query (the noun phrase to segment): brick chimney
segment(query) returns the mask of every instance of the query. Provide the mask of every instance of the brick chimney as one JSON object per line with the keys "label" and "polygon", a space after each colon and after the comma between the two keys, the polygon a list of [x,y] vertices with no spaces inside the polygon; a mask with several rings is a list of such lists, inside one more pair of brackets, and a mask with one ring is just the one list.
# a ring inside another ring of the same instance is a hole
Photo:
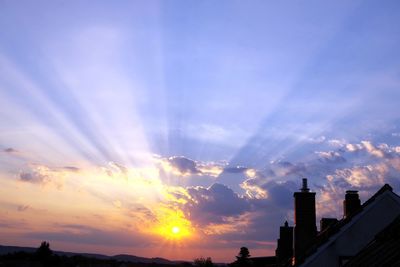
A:
{"label": "brick chimney", "polygon": [[310,188],[309,190],[306,177],[302,181],[302,187],[299,192],[295,192],[294,195],[295,212],[294,217],[295,221],[294,234],[294,262],[297,264],[302,261],[306,252],[313,244],[315,240],[317,233],[316,220],[315,197],[316,192],[310,192]]}
{"label": "brick chimney", "polygon": [[351,190],[347,190],[349,191],[346,191],[345,199],[343,202],[344,213],[344,217],[346,218],[353,215],[353,214],[361,208],[361,203],[359,198],[358,191]]}

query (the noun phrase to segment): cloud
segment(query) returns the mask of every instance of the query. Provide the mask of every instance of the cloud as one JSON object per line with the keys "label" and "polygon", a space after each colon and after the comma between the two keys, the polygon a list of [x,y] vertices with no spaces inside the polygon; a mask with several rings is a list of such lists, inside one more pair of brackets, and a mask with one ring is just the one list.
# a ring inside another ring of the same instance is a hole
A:
{"label": "cloud", "polygon": [[[46,184],[69,172],[77,172],[82,176],[91,172],[90,182],[98,181],[94,178],[99,172],[103,183],[101,187],[85,188],[86,192],[93,191],[96,197],[100,196],[109,207],[129,221],[126,225],[132,225],[138,228],[133,230],[145,235],[151,233],[142,229],[169,225],[170,218],[194,227],[199,235],[218,244],[235,244],[240,241],[260,246],[266,242],[274,242],[278,234],[279,227],[286,220],[293,224],[293,193],[301,187],[301,177],[308,177],[310,188],[317,193],[317,208],[318,216],[335,216],[340,218],[345,191],[351,189],[359,190],[362,197],[368,197],[384,183],[397,184],[394,188],[400,188],[398,177],[400,170],[400,155],[396,146],[363,141],[358,143],[320,144],[309,151],[317,151],[299,159],[283,157],[276,161],[266,161],[263,166],[230,165],[225,162],[199,161],[180,156],[165,158],[161,157],[155,158],[150,167],[129,167],[112,161],[102,169],[95,167],[95,172],[68,165],[53,168],[40,165],[29,165],[30,169],[20,173],[20,180],[40,184]],[[43,231],[41,237],[47,236],[59,239],[68,239],[68,234],[72,235],[70,242],[91,238],[100,229],[64,227],[55,231]],[[133,193],[126,189],[128,184],[138,188],[134,194],[141,194],[132,200]],[[176,177],[176,184],[164,179],[166,173]],[[109,186],[117,186],[113,192],[119,192],[118,196],[110,193]],[[126,180],[109,179],[109,176],[127,178]],[[194,184],[186,182],[190,179],[180,179],[184,176],[197,178],[189,180]],[[151,195],[152,203],[147,202],[147,195]],[[222,182],[221,176],[230,176]],[[233,182],[232,175],[238,179]],[[98,233],[106,237],[107,233]]]}
{"label": "cloud", "polygon": [[168,173],[171,173],[178,176],[189,176],[193,175],[204,176],[217,177],[223,172],[225,163],[224,162],[220,163],[212,162],[203,162],[195,161],[191,159],[181,156],[174,156],[167,158],[162,158],[158,161],[161,163],[161,168]]}
{"label": "cloud", "polygon": [[318,151],[314,153],[316,154],[320,157],[320,161],[328,163],[335,163],[337,164],[346,162],[346,160],[339,152],[335,151],[326,151],[328,152],[322,151]]}
{"label": "cloud", "polygon": [[45,169],[41,168],[37,169],[32,172],[21,172],[19,176],[20,180],[24,182],[27,182],[40,184],[44,184],[48,183],[51,179],[50,175],[48,173]]}
{"label": "cloud", "polygon": [[374,146],[371,142],[367,141],[361,141],[362,145],[364,146],[368,153],[369,153],[374,156],[381,158],[383,158],[385,155],[384,150],[383,152],[382,146],[378,148]]}
{"label": "cloud", "polygon": [[[267,193],[267,198],[255,198],[246,195],[242,199],[246,201],[246,209],[236,216],[224,217],[222,221],[209,224],[204,228],[211,233],[218,234],[218,240],[229,243],[239,240],[243,243],[250,243],[255,247],[262,247],[261,243],[270,241],[274,243],[278,233],[279,227],[285,220],[290,220],[292,211],[293,195],[295,184],[291,182],[278,183],[274,181],[259,181],[262,186],[257,187]],[[251,178],[252,182],[258,178]],[[266,179],[265,176],[259,179]]]}
{"label": "cloud", "polygon": [[278,207],[287,211],[289,215],[280,215],[290,217],[293,212],[293,192],[297,191],[301,185],[300,178],[305,177],[309,179],[309,187],[316,192],[317,210],[318,216],[336,217],[341,218],[342,214],[342,203],[346,190],[359,190],[361,198],[366,200],[385,183],[391,184],[395,189],[400,190],[400,155],[396,147],[383,143],[377,145],[369,141],[351,144],[341,140],[329,145],[339,148],[335,151],[322,149],[307,157],[301,161],[293,162],[285,160],[269,162],[263,169],[256,170],[241,183],[241,187],[245,190],[245,195],[253,210],[263,210],[272,214],[251,218],[250,224],[257,229],[256,220],[260,220],[260,226],[263,220],[262,216],[273,218],[278,222],[279,213],[272,212],[273,207]]}
{"label": "cloud", "polygon": [[66,166],[62,167],[62,169],[73,172],[79,172],[80,170],[80,168],[72,166]]}
{"label": "cloud", "polygon": [[6,218],[0,218],[0,233],[2,229],[3,230],[8,229],[16,230],[25,229],[29,227],[29,224],[24,220],[18,220]]}
{"label": "cloud", "polygon": [[57,167],[51,167],[43,165],[35,164],[29,164],[27,170],[21,171],[18,176],[20,181],[29,183],[45,185],[51,183],[60,189],[62,187],[64,178],[67,175],[72,172],[75,173],[80,171],[80,169],[76,167],[71,166]]}
{"label": "cloud", "polygon": [[59,224],[54,231],[33,232],[25,234],[25,237],[39,239],[37,240],[60,241],[75,244],[82,244],[112,246],[143,247],[149,245],[152,241],[134,231],[120,230],[109,231],[100,229],[85,225],[75,224]]}
{"label": "cloud", "polygon": [[19,153],[19,151],[15,149],[10,147],[11,148],[7,148],[3,150],[3,152],[12,154]]}
{"label": "cloud", "polygon": [[198,170],[203,174],[201,175],[205,175],[213,177],[218,177],[224,170],[224,163],[218,163],[212,162],[206,163],[202,162],[204,163],[198,163],[197,168],[198,166]]}
{"label": "cloud", "polygon": [[108,162],[107,166],[100,168],[110,177],[122,177],[126,179],[128,174],[128,169],[124,166],[115,162]]}
{"label": "cloud", "polygon": [[288,217],[288,213],[292,208],[293,191],[296,186],[294,182],[278,182],[266,180],[267,178],[260,175],[247,179],[247,185],[254,181],[253,188],[266,192],[266,196],[258,198],[251,194],[240,195],[227,186],[222,184],[216,183],[209,187],[190,187],[183,190],[185,191],[175,193],[175,199],[182,199],[186,200],[174,203],[183,211],[185,215],[200,232],[204,234],[209,242],[220,243],[220,242],[231,243],[241,240],[247,240],[250,242],[265,242],[275,239],[277,233],[276,228],[284,222]]}
{"label": "cloud", "polygon": [[245,191],[246,195],[250,198],[260,199],[264,199],[268,198],[268,193],[259,183],[258,185],[259,180],[255,178],[251,178],[246,180],[241,184],[241,186]]}
{"label": "cloud", "polygon": [[6,147],[1,150],[3,153],[16,158],[23,160],[25,160],[27,155],[21,151],[12,147]]}
{"label": "cloud", "polygon": [[174,168],[176,172],[181,173],[179,174],[184,175],[201,174],[201,172],[197,167],[197,166],[196,162],[190,159],[183,157],[169,157],[168,160],[169,164]]}
{"label": "cloud", "polygon": [[147,222],[155,222],[159,219],[157,219],[157,215],[150,209],[146,207],[143,205],[138,204],[136,205],[129,205],[126,210],[128,216],[132,218],[136,219],[140,218],[142,221]]}
{"label": "cloud", "polygon": [[183,209],[189,216],[190,220],[200,225],[206,225],[212,223],[222,223],[226,217],[238,216],[251,209],[247,200],[240,196],[227,186],[222,184],[214,183],[213,185],[207,188],[203,187],[195,187],[187,188],[187,193],[190,197],[187,202],[183,207]]}
{"label": "cloud", "polygon": [[334,147],[338,147],[340,148],[345,146],[346,145],[346,141],[343,139],[330,139],[332,140],[328,140],[328,144]]}
{"label": "cloud", "polygon": [[373,144],[369,141],[361,141],[361,143],[359,144],[352,144],[350,143],[346,145],[346,147],[347,151],[352,152],[365,151],[369,153],[371,155],[380,158],[382,158],[386,156],[385,151],[385,149],[389,148],[389,146],[382,144],[379,146],[378,147]]}
{"label": "cloud", "polygon": [[361,141],[363,142],[353,144],[349,143],[345,145],[346,150],[338,153],[347,158],[342,167],[331,170],[323,170],[323,166],[320,166],[324,178],[319,184],[317,191],[317,212],[322,216],[329,216],[336,215],[339,219],[342,215],[342,202],[345,195],[345,191],[351,189],[359,191],[361,198],[365,201],[385,183],[390,183],[395,190],[400,190],[400,181],[398,178],[400,175],[400,155],[397,150],[397,146],[391,146],[384,143],[377,145],[369,141]]}
{"label": "cloud", "polygon": [[347,183],[353,187],[370,187],[374,185],[380,184],[384,184],[385,180],[385,176],[388,171],[386,164],[374,164],[376,165],[356,166],[352,168],[341,169],[336,171],[335,175],[340,178],[343,178]]}
{"label": "cloud", "polygon": [[28,205],[18,205],[17,210],[17,211],[22,212],[27,210],[31,207]]}
{"label": "cloud", "polygon": [[278,207],[287,209],[291,207],[292,201],[292,197],[293,193],[297,188],[295,182],[291,181],[278,181],[274,180],[269,177],[263,175],[260,171],[254,178],[249,178],[242,183],[241,186],[246,192],[246,194],[249,199],[256,200],[255,203],[259,203],[261,199],[265,199],[270,205],[274,205]]}
{"label": "cloud", "polygon": [[289,177],[293,176],[297,176],[298,177],[306,175],[307,171],[307,169],[306,165],[302,162],[297,162],[293,163],[288,161],[276,161],[278,162],[273,162],[267,167],[268,171],[267,177],[268,176],[284,177],[286,179]]}
{"label": "cloud", "polygon": [[232,167],[225,167],[223,171],[227,173],[242,173],[246,172],[249,168],[241,166],[236,166]]}

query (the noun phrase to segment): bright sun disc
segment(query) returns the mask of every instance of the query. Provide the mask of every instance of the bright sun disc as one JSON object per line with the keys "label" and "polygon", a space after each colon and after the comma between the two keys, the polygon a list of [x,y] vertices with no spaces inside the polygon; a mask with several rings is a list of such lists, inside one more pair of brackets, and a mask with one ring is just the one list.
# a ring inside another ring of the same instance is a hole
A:
{"label": "bright sun disc", "polygon": [[179,234],[180,230],[180,228],[176,226],[173,226],[175,227],[171,227],[173,228],[171,229],[173,234]]}
{"label": "bright sun disc", "polygon": [[193,228],[190,221],[186,219],[182,211],[178,210],[174,210],[167,208],[161,208],[159,212],[158,218],[158,222],[153,229],[154,233],[165,238],[167,240],[175,242],[180,242],[188,239],[193,238]]}

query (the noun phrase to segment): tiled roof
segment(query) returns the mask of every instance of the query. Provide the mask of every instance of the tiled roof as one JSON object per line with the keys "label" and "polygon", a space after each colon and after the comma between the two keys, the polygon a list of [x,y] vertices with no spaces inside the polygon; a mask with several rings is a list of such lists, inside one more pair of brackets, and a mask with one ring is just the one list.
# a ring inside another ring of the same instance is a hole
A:
{"label": "tiled roof", "polygon": [[382,231],[376,235],[373,241],[372,241],[354,257],[343,266],[347,267],[361,267],[368,266],[372,267],[385,266],[400,266],[400,216],[398,216],[393,222]]}
{"label": "tiled roof", "polygon": [[361,208],[350,216],[345,218],[330,226],[325,230],[324,231],[319,233],[317,236],[315,243],[306,253],[304,260],[305,260],[312,255],[334,235],[339,232],[342,228],[350,222],[351,222],[355,215],[356,215],[373,202],[376,198],[382,194],[387,191],[393,191],[392,187],[388,184],[385,184],[384,186],[377,191],[374,195],[361,205]]}

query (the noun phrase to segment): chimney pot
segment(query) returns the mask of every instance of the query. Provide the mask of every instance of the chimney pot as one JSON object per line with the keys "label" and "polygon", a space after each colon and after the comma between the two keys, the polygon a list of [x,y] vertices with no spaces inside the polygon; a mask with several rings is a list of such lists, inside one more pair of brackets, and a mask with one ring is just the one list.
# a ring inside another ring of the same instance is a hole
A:
{"label": "chimney pot", "polygon": [[304,192],[309,192],[310,188],[309,190],[307,183],[307,178],[303,178],[302,181],[302,186],[301,191]]}

